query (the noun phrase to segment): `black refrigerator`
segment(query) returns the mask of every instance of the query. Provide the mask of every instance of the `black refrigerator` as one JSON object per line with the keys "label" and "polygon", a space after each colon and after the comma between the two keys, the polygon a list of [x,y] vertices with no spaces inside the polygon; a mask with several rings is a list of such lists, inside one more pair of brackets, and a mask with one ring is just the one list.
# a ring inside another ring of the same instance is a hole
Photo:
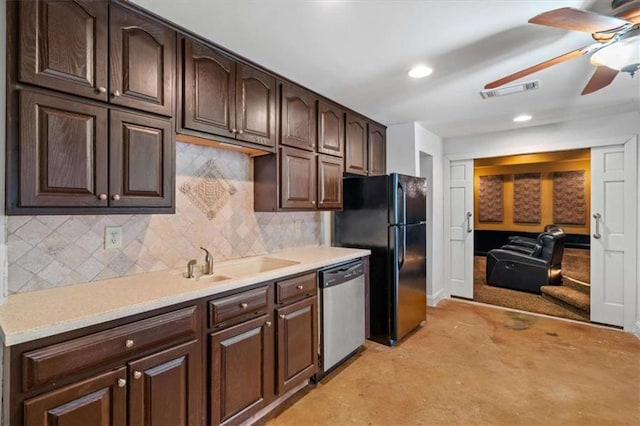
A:
{"label": "black refrigerator", "polygon": [[345,176],[343,183],[343,210],[334,214],[333,241],[335,246],[371,249],[369,299],[371,340],[392,346],[426,320],[426,184],[424,178],[395,174],[379,176]]}

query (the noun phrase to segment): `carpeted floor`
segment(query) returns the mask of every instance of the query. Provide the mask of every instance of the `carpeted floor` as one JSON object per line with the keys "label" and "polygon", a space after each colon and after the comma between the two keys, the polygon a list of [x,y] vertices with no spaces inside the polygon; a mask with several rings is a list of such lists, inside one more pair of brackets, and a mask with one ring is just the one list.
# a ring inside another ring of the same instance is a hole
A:
{"label": "carpeted floor", "polygon": [[428,308],[426,325],[394,348],[367,342],[361,354],[302,395],[285,410],[268,422],[267,426],[320,425],[550,425],[640,425],[640,394],[638,390],[640,341],[632,334],[590,325],[536,316],[455,300],[443,300],[434,308]]}
{"label": "carpeted floor", "polygon": [[510,289],[495,287],[487,285],[485,276],[486,262],[486,257],[482,256],[474,256],[474,301],[484,303],[554,316],[582,321],[589,321],[588,315],[580,315],[566,308],[544,298],[542,296]]}

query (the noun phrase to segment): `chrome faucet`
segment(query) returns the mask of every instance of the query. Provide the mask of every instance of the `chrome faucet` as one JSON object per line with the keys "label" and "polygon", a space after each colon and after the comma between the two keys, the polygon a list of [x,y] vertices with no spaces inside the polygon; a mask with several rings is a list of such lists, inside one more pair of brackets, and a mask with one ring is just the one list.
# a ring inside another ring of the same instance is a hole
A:
{"label": "chrome faucet", "polygon": [[203,268],[203,274],[208,275],[214,274],[213,273],[214,261],[213,257],[210,252],[206,249],[202,247],[199,247],[206,253],[205,260],[205,265]]}
{"label": "chrome faucet", "polygon": [[197,262],[194,258],[187,263],[187,271],[184,275],[184,277],[189,279],[195,277],[194,271],[195,265],[196,267]]}

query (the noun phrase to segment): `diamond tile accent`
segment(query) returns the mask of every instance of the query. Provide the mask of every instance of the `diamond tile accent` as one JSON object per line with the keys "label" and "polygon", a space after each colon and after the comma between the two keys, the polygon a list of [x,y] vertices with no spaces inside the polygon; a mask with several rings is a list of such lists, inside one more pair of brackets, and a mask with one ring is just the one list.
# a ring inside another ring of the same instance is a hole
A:
{"label": "diamond tile accent", "polygon": [[[196,145],[177,143],[176,215],[126,215],[14,216],[7,218],[8,239],[7,246],[9,266],[9,292],[14,293],[156,271],[185,266],[188,260],[195,258],[201,263],[204,256],[199,247],[205,247],[212,252],[216,261],[266,254],[286,248],[320,245],[320,214],[311,212],[281,213],[253,212],[252,160],[244,154]],[[104,226],[123,226],[123,248],[104,250]],[[301,232],[296,233],[293,226],[298,220]]]}
{"label": "diamond tile accent", "polygon": [[219,169],[215,165],[213,160],[209,160],[197,170],[195,176],[184,184],[180,186],[179,190],[183,193],[206,215],[210,221],[215,217],[216,213],[229,199],[236,191],[235,187],[230,184],[224,177]]}

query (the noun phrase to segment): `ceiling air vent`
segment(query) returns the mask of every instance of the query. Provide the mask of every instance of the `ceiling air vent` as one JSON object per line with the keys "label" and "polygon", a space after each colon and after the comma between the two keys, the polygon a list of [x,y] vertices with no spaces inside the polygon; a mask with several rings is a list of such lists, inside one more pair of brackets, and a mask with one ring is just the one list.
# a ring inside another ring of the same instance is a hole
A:
{"label": "ceiling air vent", "polygon": [[520,84],[501,87],[496,89],[488,90],[481,91],[480,94],[483,99],[485,99],[508,95],[534,90],[540,87],[540,80],[535,80],[533,81],[525,82]]}

